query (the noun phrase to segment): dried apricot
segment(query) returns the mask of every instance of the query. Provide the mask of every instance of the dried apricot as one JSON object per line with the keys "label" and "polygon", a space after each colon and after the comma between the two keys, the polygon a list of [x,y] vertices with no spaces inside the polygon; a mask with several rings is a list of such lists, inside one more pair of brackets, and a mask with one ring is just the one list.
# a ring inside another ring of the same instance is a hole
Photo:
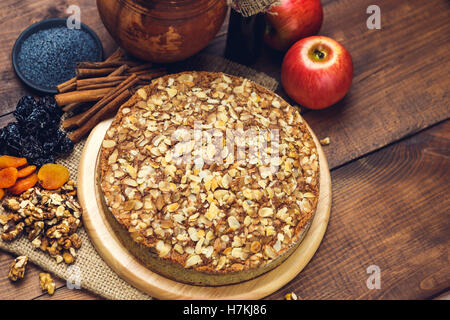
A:
{"label": "dried apricot", "polygon": [[69,170],[62,165],[58,164],[44,164],[40,169],[38,173],[38,177],[40,185],[45,189],[50,190],[54,190],[60,188],[68,181],[69,177]]}
{"label": "dried apricot", "polygon": [[22,178],[27,176],[31,174],[36,170],[36,166],[32,165],[29,165],[23,168],[18,170],[18,178]]}
{"label": "dried apricot", "polygon": [[16,180],[18,181],[12,186],[13,187],[8,188],[8,191],[15,195],[18,195],[31,188],[38,182],[38,177],[36,173],[34,173],[24,178]]}
{"label": "dried apricot", "polygon": [[15,168],[23,166],[27,164],[27,162],[26,158],[21,158],[5,155],[1,156],[0,157],[0,169],[3,168],[13,167]]}
{"label": "dried apricot", "polygon": [[12,167],[8,168],[0,169],[0,188],[8,188],[14,185],[15,184],[18,177],[18,170],[15,168]]}
{"label": "dried apricot", "polygon": [[3,189],[0,189],[0,200],[2,200],[2,197],[3,199],[5,193]]}

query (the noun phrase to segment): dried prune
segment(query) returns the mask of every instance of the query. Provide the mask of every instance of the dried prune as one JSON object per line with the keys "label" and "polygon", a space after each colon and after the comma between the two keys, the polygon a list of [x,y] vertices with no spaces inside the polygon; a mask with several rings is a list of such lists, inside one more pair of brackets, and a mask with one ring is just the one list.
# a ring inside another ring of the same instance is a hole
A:
{"label": "dried prune", "polygon": [[29,159],[38,157],[44,154],[44,151],[40,142],[36,137],[32,136],[22,136],[22,140],[21,143],[23,146],[24,150],[22,150],[22,153],[25,158]]}
{"label": "dried prune", "polygon": [[73,142],[67,137],[66,133],[60,130],[59,127],[63,111],[57,105],[53,97],[44,97],[37,100],[30,96],[25,96],[20,99],[14,112],[17,122],[10,123],[4,128],[0,130],[0,154],[5,154],[15,156],[24,157],[28,159],[29,163],[39,167],[46,163],[55,163],[55,156],[70,153],[73,149]]}
{"label": "dried prune", "polygon": [[53,127],[54,125],[51,121],[51,117],[45,109],[39,107],[34,109],[28,117],[23,124],[23,129],[24,129],[30,133],[33,132],[37,133],[36,132],[45,128],[48,124]]}
{"label": "dried prune", "polygon": [[63,111],[57,105],[53,97],[44,97],[37,101],[32,96],[24,96],[19,102],[13,114],[16,118],[22,128],[26,131],[35,133],[40,130],[53,128],[59,126],[60,121]]}
{"label": "dried prune", "polygon": [[66,133],[60,130],[58,130],[55,140],[56,140],[56,143],[54,151],[58,154],[66,154],[72,151],[74,146],[73,142],[69,139]]}
{"label": "dried prune", "polygon": [[20,156],[23,144],[22,143],[22,137],[18,123],[13,122],[8,124],[5,128],[2,129],[2,134],[4,141],[3,145],[5,149],[2,153],[11,155],[16,156]]}
{"label": "dried prune", "polygon": [[23,96],[19,101],[13,114],[19,123],[24,123],[29,116],[36,107],[37,107],[38,103],[33,96]]}

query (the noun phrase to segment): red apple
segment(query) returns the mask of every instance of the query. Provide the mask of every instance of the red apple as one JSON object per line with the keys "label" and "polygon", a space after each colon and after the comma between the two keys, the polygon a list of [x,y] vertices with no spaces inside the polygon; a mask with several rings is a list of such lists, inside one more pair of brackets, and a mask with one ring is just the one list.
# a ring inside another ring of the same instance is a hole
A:
{"label": "red apple", "polygon": [[282,0],[281,4],[277,6],[273,6],[266,15],[267,28],[264,37],[266,43],[274,49],[281,51],[287,50],[292,44],[301,39],[309,36],[316,35],[319,31],[321,27],[323,19],[323,10],[320,0]]}
{"label": "red apple", "polygon": [[301,40],[295,43],[286,54],[282,64],[281,75],[281,79],[285,92],[294,100],[301,105],[313,109],[321,109],[332,105],[343,98],[348,91],[351,85],[353,76],[353,64],[351,56],[347,50],[338,42],[330,38],[322,36],[313,36]]}

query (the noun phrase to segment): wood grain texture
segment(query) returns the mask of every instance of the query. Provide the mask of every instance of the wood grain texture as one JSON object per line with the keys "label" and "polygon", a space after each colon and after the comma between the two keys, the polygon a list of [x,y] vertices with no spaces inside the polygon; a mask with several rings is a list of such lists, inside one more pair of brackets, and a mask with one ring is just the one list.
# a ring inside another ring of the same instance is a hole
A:
{"label": "wood grain texture", "polygon": [[[448,297],[446,291],[450,290],[449,249],[450,245],[449,226],[450,203],[447,194],[449,189],[450,155],[450,121],[446,121],[393,145],[332,171],[333,191],[332,217],[323,241],[313,259],[295,279],[272,295],[267,299],[282,299],[286,293],[294,291],[301,299],[423,299],[433,297]],[[368,290],[366,286],[367,275],[366,268],[374,263],[381,268],[381,290]],[[83,290],[75,293],[81,298],[97,298],[87,294],[83,296]],[[5,267],[2,263],[0,274],[5,274]],[[58,298],[60,291],[56,291],[54,298]],[[4,298],[2,289],[0,291],[0,299]]]}
{"label": "wood grain texture", "polygon": [[1,250],[0,255],[0,300],[28,300],[32,299],[51,300],[58,300],[65,299],[70,300],[103,299],[100,297],[83,289],[79,290],[75,289],[71,290],[66,287],[66,282],[54,276],[53,276],[56,286],[55,294],[51,296],[46,293],[43,293],[39,284],[39,273],[44,272],[41,268],[29,262],[26,268],[26,273],[24,279],[16,282],[12,282],[7,278],[9,267],[15,257],[14,255]]}
{"label": "wood grain texture", "polygon": [[98,154],[100,150],[104,136],[113,119],[98,124],[91,133],[85,145],[80,162],[78,176],[78,197],[83,210],[83,224],[96,250],[108,265],[122,278],[140,290],[156,298],[165,299],[260,299],[272,293],[294,278],[305,266],[310,260],[316,251],[323,237],[329,220],[331,201],[331,182],[327,162],[322,149],[316,137],[311,133],[316,143],[319,157],[320,175],[320,192],[316,212],[309,230],[300,245],[289,258],[276,268],[254,279],[233,285],[213,287],[187,285],[164,277],[149,270],[126,249],[122,244],[116,233],[107,220],[104,206],[102,202],[102,195],[98,188],[97,179]]}
{"label": "wood grain texture", "polygon": [[[330,136],[334,142],[326,151],[331,167],[338,166],[445,119],[450,116],[450,108],[448,100],[448,88],[450,84],[448,73],[449,58],[447,54],[450,37],[450,20],[447,13],[450,7],[450,2],[443,0],[380,1],[379,5],[382,11],[382,30],[368,30],[366,26],[367,15],[364,10],[371,4],[369,0],[335,0],[324,2],[325,18],[321,34],[335,38],[346,46],[353,56],[355,68],[355,78],[350,93],[338,104],[328,110],[306,112],[305,117],[320,138]],[[15,38],[26,26],[28,19],[18,19],[34,15],[40,17],[50,13],[63,15],[66,2],[62,1],[52,4],[45,0],[39,0],[40,7],[26,1],[15,7],[9,0],[0,8],[0,12],[13,8],[15,13],[8,18],[4,16],[0,21],[7,25],[5,30],[14,29],[8,36],[7,42],[12,44]],[[16,102],[23,89],[16,79],[10,66],[8,44],[0,52],[0,80],[7,80],[7,85],[0,89],[0,94],[5,93],[4,98],[0,103],[0,114],[13,110]],[[94,1],[79,1],[82,9],[83,20],[95,29],[107,48],[113,46],[111,39],[99,20]],[[252,67],[279,79],[281,62],[283,55],[272,51],[266,47],[261,56]],[[224,25],[216,38],[204,52],[222,55],[226,38]],[[280,87],[279,94],[286,97]]]}
{"label": "wood grain texture", "polygon": [[[347,96],[333,107],[320,111],[307,111],[304,116],[319,138],[330,136],[333,142],[325,151],[331,168],[338,166],[450,117],[450,106],[448,89],[450,85],[450,57],[447,52],[450,48],[450,1],[438,0],[423,1],[419,0],[401,1],[381,0],[376,3],[381,9],[382,30],[368,30],[366,24],[366,8],[374,2],[369,0],[336,0],[324,2],[324,21],[320,34],[331,37],[342,43],[352,55],[354,66],[354,78],[352,86]],[[265,47],[260,57],[252,67],[280,80],[280,71],[283,55]],[[286,94],[280,89],[280,95],[286,98]]]}
{"label": "wood grain texture", "polygon": [[65,286],[61,286],[63,287],[58,287],[53,295],[43,294],[34,298],[33,300],[105,300],[105,299],[90,292],[86,290],[82,289],[78,290],[79,289],[69,289]]}
{"label": "wood grain texture", "polygon": [[[450,265],[449,261],[450,241],[450,199],[447,194],[450,187],[450,120],[414,136],[332,171],[333,190],[332,215],[327,232],[321,246],[312,261],[299,276],[276,294],[268,297],[272,299],[281,298],[283,293],[294,291],[301,299],[423,299],[437,295],[450,288]],[[367,290],[366,281],[369,276],[366,271],[370,265],[378,265],[381,270],[381,290]]]}
{"label": "wood grain texture", "polygon": [[[297,278],[269,298],[282,298],[286,292],[295,291],[301,298],[428,298],[437,296],[448,287],[448,272],[442,262],[448,263],[448,235],[448,225],[442,226],[443,221],[448,221],[449,204],[445,200],[448,182],[443,179],[448,172],[448,151],[442,149],[442,143],[448,143],[450,132],[448,121],[389,147],[383,147],[449,117],[450,105],[448,96],[449,78],[449,14],[450,2],[443,0],[422,1],[418,0],[378,1],[382,15],[382,30],[367,30],[366,25],[368,0],[323,0],[325,18],[321,33],[341,41],[351,52],[355,65],[355,79],[349,95],[339,104],[327,110],[302,112],[320,139],[330,135],[332,144],[324,149],[333,171],[333,216],[323,243],[312,261]],[[82,21],[98,32],[106,50],[115,45],[98,19],[94,1],[3,0],[0,4],[0,36],[4,43],[0,50],[0,115],[12,111],[21,95],[26,92],[12,71],[10,52],[17,36],[32,22],[55,16],[64,16],[65,6],[74,3],[82,4]],[[265,48],[261,57],[252,67],[278,79],[283,55]],[[368,291],[365,285],[367,277],[365,270],[372,261],[369,256],[384,263],[382,267],[382,290]],[[223,55],[226,37],[224,25],[217,38],[203,51],[212,54]],[[384,192],[389,189],[394,184],[398,199],[387,204],[382,201]],[[5,283],[0,283],[0,300],[6,294],[21,297],[11,289],[3,290]],[[411,171],[402,176],[397,175],[399,165],[410,166]],[[0,128],[12,119],[12,115],[0,117]],[[9,262],[0,266],[0,274],[6,275]],[[404,241],[409,241],[412,233],[414,247],[409,249]],[[377,172],[382,172],[383,181],[375,179]],[[386,176],[395,176],[397,180],[393,181]],[[382,226],[380,232],[372,225]],[[413,162],[400,165],[398,161]],[[56,290],[55,298],[63,291]],[[70,297],[70,293],[64,293],[64,298]],[[364,161],[373,164],[367,167]],[[84,294],[77,290],[77,295]],[[422,183],[426,188],[420,189]]]}
{"label": "wood grain texture", "polygon": [[433,300],[450,300],[450,291],[447,291],[433,298]]}
{"label": "wood grain texture", "polygon": [[[8,274],[9,268],[15,256],[2,250],[0,253],[0,300],[9,299],[7,300],[26,299],[32,299],[43,294],[39,284],[39,273],[44,271],[40,268],[29,262],[27,265],[24,279],[16,282],[11,282],[8,278]],[[59,287],[65,286],[65,282],[57,278],[54,278],[56,286]]]}

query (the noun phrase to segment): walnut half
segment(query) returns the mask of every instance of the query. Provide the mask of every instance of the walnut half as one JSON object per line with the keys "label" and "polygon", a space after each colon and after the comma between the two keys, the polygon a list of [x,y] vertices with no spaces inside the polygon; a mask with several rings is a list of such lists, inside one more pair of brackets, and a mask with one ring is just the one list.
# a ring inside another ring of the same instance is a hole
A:
{"label": "walnut half", "polygon": [[35,248],[39,248],[54,257],[57,263],[65,262],[69,264],[74,262],[76,255],[76,249],[81,248],[81,238],[75,233],[81,224],[81,217],[82,213],[81,208],[77,201],[75,181],[70,180],[58,191],[45,190],[40,187],[35,187],[28,190],[19,196],[12,196],[3,200],[3,206],[6,210],[6,214],[0,214],[0,225],[1,239],[4,241],[12,241],[17,238],[23,233]]}
{"label": "walnut half", "polygon": [[50,295],[53,295],[55,290],[55,283],[49,273],[40,273],[39,276],[40,282],[40,286],[43,292],[47,291],[46,292]]}
{"label": "walnut half", "polygon": [[11,265],[9,270],[8,277],[11,281],[18,281],[19,279],[23,279],[25,274],[25,269],[28,261],[28,257],[26,256],[20,256],[16,258],[15,258]]}

